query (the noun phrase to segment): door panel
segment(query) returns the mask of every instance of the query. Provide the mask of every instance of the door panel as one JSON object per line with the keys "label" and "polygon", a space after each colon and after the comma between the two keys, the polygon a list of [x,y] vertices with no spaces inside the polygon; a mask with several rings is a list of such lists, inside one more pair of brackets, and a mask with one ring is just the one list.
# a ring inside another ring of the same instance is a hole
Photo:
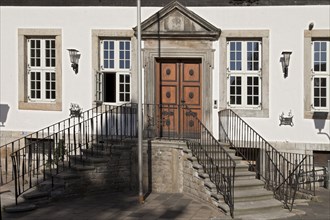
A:
{"label": "door panel", "polygon": [[[201,121],[201,107],[202,103],[201,84],[201,59],[187,59],[183,60],[175,59],[165,59],[163,60],[157,60],[156,65],[156,104],[161,104],[159,109],[160,117],[160,131],[162,136],[177,136],[181,134],[185,131],[195,129],[197,125],[196,121],[192,120],[191,115],[196,115]],[[183,102],[193,112],[188,112],[182,105]]]}
{"label": "door panel", "polygon": [[178,104],[177,95],[177,87],[172,85],[162,85],[161,88],[161,103],[166,105],[169,104],[176,105]]}

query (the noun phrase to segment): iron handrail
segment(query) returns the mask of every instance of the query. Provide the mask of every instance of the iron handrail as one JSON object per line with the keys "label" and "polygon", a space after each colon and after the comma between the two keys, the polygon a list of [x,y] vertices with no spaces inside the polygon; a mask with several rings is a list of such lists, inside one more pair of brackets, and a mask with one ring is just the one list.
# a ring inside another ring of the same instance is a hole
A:
{"label": "iron handrail", "polygon": [[[0,185],[3,185],[13,181],[14,175],[13,171],[8,168],[12,167],[8,162],[10,161],[9,158],[12,153],[19,149],[24,148],[29,140],[38,139],[46,134],[56,133],[61,125],[62,124],[74,124],[78,121],[76,117],[69,117],[65,119],[44,128],[31,133],[24,136],[15,140],[0,146]],[[100,107],[97,106],[92,108],[81,113],[81,118],[83,118],[88,117],[89,113],[94,111],[98,108]],[[3,157],[2,152],[6,152],[5,153]],[[3,160],[4,157],[4,162]]]}
{"label": "iron handrail", "polygon": [[145,129],[147,137],[151,137],[175,139],[179,139],[184,140],[189,148],[202,166],[204,170],[209,176],[210,180],[216,185],[217,192],[224,197],[224,201],[228,206],[230,210],[230,214],[234,216],[234,181],[236,164],[232,157],[216,139],[198,117],[198,110],[191,109],[185,104],[178,105],[154,104],[145,104],[144,109]]}
{"label": "iron handrail", "polygon": [[[231,147],[235,149],[237,154],[250,163],[250,169],[256,171],[256,177],[264,180],[267,188],[275,191],[276,187],[284,181],[287,177],[291,175],[292,171],[296,167],[294,161],[296,160],[303,161],[301,166],[306,170],[314,170],[313,165],[311,161],[313,161],[313,155],[308,155],[292,153],[281,153],[278,151],[233,111],[229,109],[226,109],[219,112],[219,140],[226,143],[229,143]],[[303,189],[311,194],[315,194],[315,186],[304,184],[298,188],[299,192]],[[302,160],[306,155],[307,159]],[[269,157],[266,157],[268,153]]]}
{"label": "iron handrail", "polygon": [[16,151],[11,154],[13,169],[15,184],[15,191],[16,203],[19,196],[31,188],[61,172],[75,164],[88,157],[89,154],[82,154],[83,150],[90,150],[90,154],[95,156],[99,153],[91,146],[96,144],[100,145],[104,148],[109,145],[111,152],[111,146],[106,139],[118,139],[122,140],[126,138],[136,138],[137,131],[136,124],[136,105],[132,103],[114,107],[104,105],[93,108],[88,116],[82,119],[79,118],[77,123],[62,127],[56,132],[35,140],[29,143],[22,148]]}
{"label": "iron handrail", "polygon": [[[275,198],[284,202],[285,207],[292,211],[293,204],[295,199],[296,192],[298,189],[299,182],[299,178],[301,174],[301,168],[302,164],[307,157],[306,155],[302,160],[301,160],[299,164],[295,165],[294,170],[290,171],[288,176],[284,177],[283,175],[278,169],[276,165],[272,159],[269,154],[269,152],[265,152],[268,157],[274,168],[275,169],[280,173],[284,180],[277,186],[275,187],[273,191]],[[298,169],[298,175],[296,172]]]}

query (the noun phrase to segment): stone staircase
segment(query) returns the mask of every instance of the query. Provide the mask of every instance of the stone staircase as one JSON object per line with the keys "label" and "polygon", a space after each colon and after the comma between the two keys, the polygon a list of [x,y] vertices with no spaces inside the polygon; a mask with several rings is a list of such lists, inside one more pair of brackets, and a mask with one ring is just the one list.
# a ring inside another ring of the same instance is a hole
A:
{"label": "stone staircase", "polygon": [[[70,156],[70,169],[68,164],[65,165],[65,170],[57,175],[51,175],[50,171],[47,172],[47,180],[42,182],[37,186],[23,194],[22,198],[19,198],[19,205],[8,205],[3,209],[7,212],[16,212],[29,211],[45,205],[51,201],[73,196],[81,196],[95,192],[122,192],[134,190],[136,188],[135,183],[135,177],[132,172],[132,150],[133,142],[112,142],[111,144],[105,143],[94,144],[92,149],[82,150],[81,155]],[[14,192],[13,183],[10,187],[12,192]]]}
{"label": "stone staircase", "polygon": [[[111,143],[106,142],[93,145],[93,149],[83,150],[80,155],[70,157],[71,164],[70,168],[42,183],[32,190],[24,194],[19,206],[9,206],[4,209],[8,212],[14,212],[31,210],[37,207],[44,206],[50,201],[60,199],[64,197],[83,195],[95,192],[111,192],[136,190],[137,184],[136,174],[133,170],[137,167],[132,167],[132,155],[134,146],[134,142],[121,143],[117,142]],[[273,198],[273,193],[265,189],[262,181],[255,178],[256,174],[249,170],[249,166],[247,162],[243,161],[241,157],[235,156],[235,150],[229,148],[228,144],[222,144],[226,150],[232,157],[236,163],[234,190],[234,219],[281,219],[294,215],[287,210],[283,208],[283,204],[279,201]],[[199,187],[200,192],[196,192],[195,198],[203,196],[203,200],[211,203],[225,212],[229,215],[229,208],[224,201],[223,196],[217,193],[215,184],[211,182],[209,176],[198,162],[197,158],[193,156],[190,149],[184,149],[188,161],[186,169],[195,170],[194,172],[188,171],[188,175],[192,175],[202,187]],[[213,153],[210,150],[208,154]]]}
{"label": "stone staircase", "polygon": [[[284,205],[273,197],[273,192],[269,191],[264,188],[264,182],[256,178],[256,173],[252,171],[249,171],[249,167],[248,162],[244,161],[241,157],[235,156],[235,149],[230,149],[228,144],[221,144],[232,157],[236,163],[234,189],[234,219],[281,219],[295,215],[282,207]],[[195,163],[194,167],[197,171],[200,178],[203,179],[205,187],[210,193],[214,204],[229,214],[229,207],[224,203],[223,196],[218,194],[216,189],[216,185],[211,182],[208,174],[205,173],[201,165],[196,164],[198,159],[192,156],[190,160]],[[212,150],[211,150],[205,153],[212,154]],[[191,154],[190,149],[186,153]]]}

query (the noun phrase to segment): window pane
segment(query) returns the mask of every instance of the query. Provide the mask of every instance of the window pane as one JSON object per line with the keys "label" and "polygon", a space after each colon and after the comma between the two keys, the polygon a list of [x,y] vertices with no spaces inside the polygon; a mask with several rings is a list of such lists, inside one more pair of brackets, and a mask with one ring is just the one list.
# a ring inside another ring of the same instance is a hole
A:
{"label": "window pane", "polygon": [[235,70],[235,62],[230,62],[230,70]]}
{"label": "window pane", "polygon": [[322,51],[326,51],[327,50],[326,47],[326,42],[321,42],[321,46],[320,50]]}
{"label": "window pane", "polygon": [[130,101],[130,95],[128,94],[126,94],[126,100],[124,101]]}
{"label": "window pane", "polygon": [[254,77],[254,85],[259,85],[259,77]]}
{"label": "window pane", "polygon": [[326,54],[327,56],[326,52],[321,52],[321,61],[326,61]]}
{"label": "window pane", "polygon": [[254,96],[254,103],[253,104],[255,105],[259,105],[259,97],[258,96]]}
{"label": "window pane", "polygon": [[250,86],[249,85],[247,93],[248,95],[252,95],[252,87]]}
{"label": "window pane", "polygon": [[236,60],[240,61],[242,58],[242,53],[241,52],[237,52],[236,56]]}
{"label": "window pane", "polygon": [[319,86],[320,85],[319,80],[319,78],[315,78],[314,81],[314,86]]}
{"label": "window pane", "polygon": [[319,51],[320,49],[320,42],[315,42],[314,45],[314,51]]}
{"label": "window pane", "polygon": [[123,69],[125,67],[124,62],[123,60],[120,60],[120,68]]}
{"label": "window pane", "polygon": [[314,106],[316,107],[320,107],[320,103],[319,98],[314,98]]}
{"label": "window pane", "polygon": [[235,94],[235,87],[232,87],[231,85],[230,90],[230,94]]}
{"label": "window pane", "polygon": [[242,94],[241,87],[237,87],[236,89],[236,93],[239,95],[241,95]]}
{"label": "window pane", "polygon": [[252,97],[250,95],[247,100],[248,100],[247,103],[248,105],[252,105],[253,104],[252,101]]}
{"label": "window pane", "polygon": [[322,97],[326,97],[326,88],[321,88],[321,95]]}
{"label": "window pane", "polygon": [[237,70],[242,70],[241,62],[237,62]]}
{"label": "window pane", "polygon": [[242,96],[238,96],[237,99],[237,104],[240,105],[242,104],[241,97]]}
{"label": "window pane", "polygon": [[248,42],[247,45],[247,49],[248,51],[252,51],[252,42]]}
{"label": "window pane", "polygon": [[322,87],[326,87],[326,78],[321,78],[321,85]]}
{"label": "window pane", "polygon": [[259,88],[258,87],[254,87],[254,93],[255,95],[259,95]]}
{"label": "window pane", "polygon": [[237,77],[237,85],[241,85],[241,77]]}
{"label": "window pane", "polygon": [[318,88],[314,88],[314,96],[319,96],[320,94],[319,89]]}
{"label": "window pane", "polygon": [[235,44],[235,42],[230,42],[230,50],[233,51],[236,49]]}
{"label": "window pane", "polygon": [[321,107],[326,107],[326,98],[321,98]]}
{"label": "window pane", "polygon": [[130,51],[127,51],[126,54],[125,59],[128,59],[129,61],[130,57]]}
{"label": "window pane", "polygon": [[236,104],[235,100],[235,96],[230,96],[230,104]]}
{"label": "window pane", "polygon": [[252,85],[252,77],[248,77],[247,80],[248,85]]}

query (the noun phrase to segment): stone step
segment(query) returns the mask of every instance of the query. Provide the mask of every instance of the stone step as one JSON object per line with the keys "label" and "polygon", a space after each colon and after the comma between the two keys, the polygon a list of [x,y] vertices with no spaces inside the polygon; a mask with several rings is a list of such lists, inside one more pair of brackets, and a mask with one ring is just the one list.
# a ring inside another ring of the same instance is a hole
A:
{"label": "stone step", "polygon": [[49,191],[61,188],[64,188],[65,186],[66,185],[62,182],[56,182],[51,180],[47,180],[45,181],[40,183],[37,187],[38,190],[46,192],[50,192]]}
{"label": "stone step", "polygon": [[[250,220],[276,220],[274,219],[282,220],[297,215],[293,212],[288,211],[290,210],[285,209],[281,208],[283,209],[276,209],[268,210],[250,214],[234,215],[235,219]],[[302,217],[297,217],[297,219],[300,219]]]}
{"label": "stone step", "polygon": [[[215,164],[219,163],[220,164],[222,163],[225,164],[227,163],[223,161],[230,161],[230,159],[226,157],[220,158],[213,158],[211,157]],[[231,156],[231,157],[235,163],[240,164],[242,160],[242,158],[240,157],[235,156]],[[199,160],[202,164],[205,160],[207,163],[211,160],[208,158],[202,158]]]}
{"label": "stone step", "polygon": [[245,201],[239,202],[235,202],[235,209],[234,213],[235,217],[239,217],[240,215],[244,215],[256,213],[267,213],[271,211],[282,211],[283,204],[279,201],[274,199],[269,199],[267,200]]}
{"label": "stone step", "polygon": [[50,193],[46,191],[40,191],[37,190],[23,194],[23,198],[26,200],[35,200],[47,198],[48,199],[50,195]]}
{"label": "stone step", "polygon": [[21,203],[21,204],[9,206],[7,206],[3,208],[5,212],[10,213],[15,213],[26,212],[34,210],[37,208],[37,205],[30,203]]}
{"label": "stone step", "polygon": [[245,189],[239,190],[241,189],[235,189],[234,192],[234,200],[236,204],[236,202],[249,201],[266,200],[273,199],[273,192],[269,191],[265,189],[251,189],[247,188],[249,189]]}
{"label": "stone step", "polygon": [[264,184],[261,180],[255,179],[236,179],[234,184],[234,188],[237,189],[264,189]]}
{"label": "stone step", "polygon": [[90,165],[103,164],[108,162],[109,160],[109,158],[101,157],[88,157],[77,155],[76,156],[72,155],[71,157],[70,155],[70,160],[75,161],[78,163],[76,164]]}
{"label": "stone step", "polygon": [[72,164],[71,169],[74,171],[79,171],[77,172],[82,171],[94,171],[96,169],[95,166],[92,166],[77,164],[73,165]]}
{"label": "stone step", "polygon": [[256,178],[256,174],[255,172],[247,171],[235,171],[235,179],[254,179]]}
{"label": "stone step", "polygon": [[87,149],[82,149],[82,151],[83,155],[94,156],[96,157],[111,156],[111,150],[110,148],[105,150],[103,149],[98,149],[91,148]]}

